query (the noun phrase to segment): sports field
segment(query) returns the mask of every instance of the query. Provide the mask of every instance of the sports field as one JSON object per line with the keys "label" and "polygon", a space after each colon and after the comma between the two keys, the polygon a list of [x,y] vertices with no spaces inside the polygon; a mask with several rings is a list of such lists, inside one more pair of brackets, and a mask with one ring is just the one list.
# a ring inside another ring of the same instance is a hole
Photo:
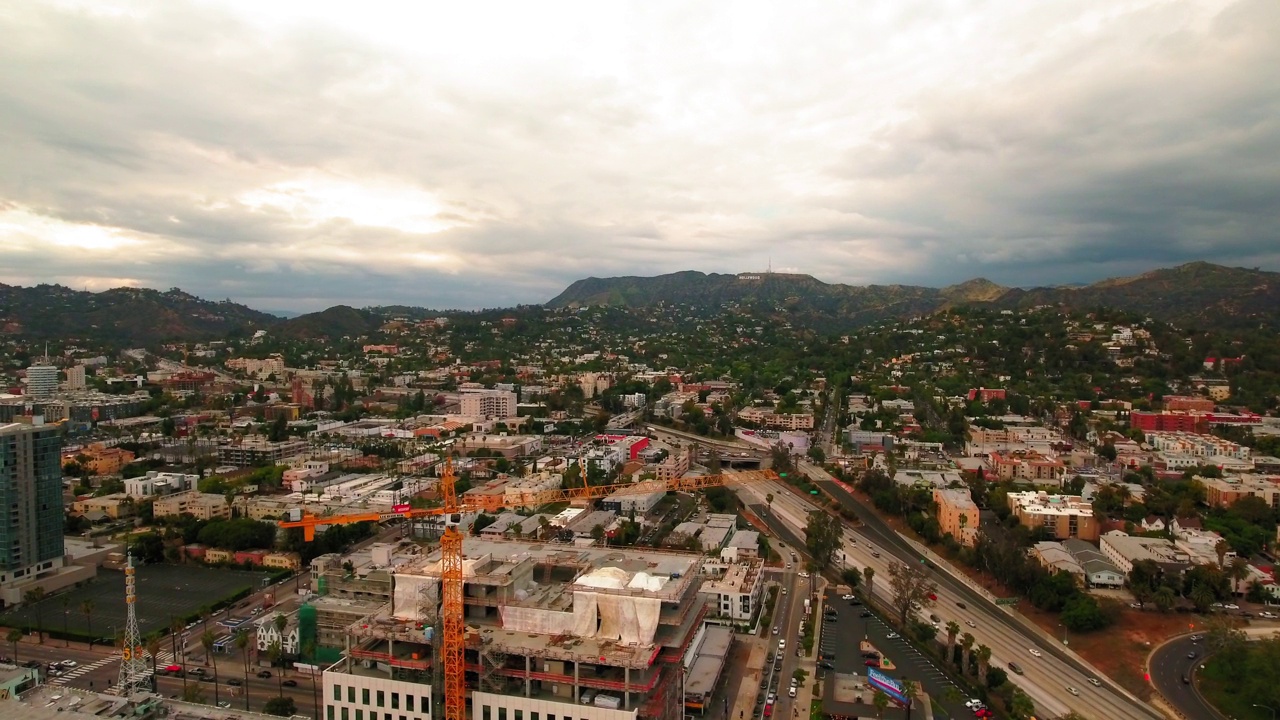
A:
{"label": "sports field", "polygon": [[[140,566],[136,570],[137,616],[142,634],[170,626],[173,617],[183,618],[196,613],[203,606],[212,606],[246,589],[258,588],[269,574],[261,572],[163,564]],[[126,618],[124,572],[103,569],[89,584],[49,597],[38,605],[45,631],[63,632],[64,626],[72,633],[99,638],[113,638],[113,630],[122,630]],[[26,606],[0,615],[0,625],[35,628],[37,615],[35,606]],[[91,620],[83,613],[82,604],[87,598],[93,601]]]}

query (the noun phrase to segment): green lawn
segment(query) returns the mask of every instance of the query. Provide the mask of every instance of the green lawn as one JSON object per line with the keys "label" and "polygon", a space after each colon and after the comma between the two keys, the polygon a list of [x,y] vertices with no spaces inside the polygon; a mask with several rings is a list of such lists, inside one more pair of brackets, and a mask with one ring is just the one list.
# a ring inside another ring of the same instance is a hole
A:
{"label": "green lawn", "polygon": [[1213,705],[1225,715],[1236,720],[1272,720],[1273,716],[1270,710],[1254,707],[1248,696],[1238,692],[1238,683],[1232,681],[1226,670],[1216,658],[1210,657],[1205,663],[1204,669],[1198,671],[1195,677],[1198,689]]}

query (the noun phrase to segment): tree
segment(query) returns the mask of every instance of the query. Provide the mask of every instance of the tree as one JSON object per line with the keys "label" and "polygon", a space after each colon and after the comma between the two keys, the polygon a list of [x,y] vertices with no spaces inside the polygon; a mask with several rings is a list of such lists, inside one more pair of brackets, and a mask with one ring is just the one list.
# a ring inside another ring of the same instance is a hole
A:
{"label": "tree", "polygon": [[774,497],[772,493],[766,493],[766,501],[768,510],[771,512],[771,508]]}
{"label": "tree", "polygon": [[268,700],[263,709],[266,714],[285,717],[291,716],[297,713],[296,703],[292,697],[279,697]]}
{"label": "tree", "polygon": [[161,646],[161,641],[158,635],[152,635],[145,643],[146,650],[151,659],[152,667],[152,690],[155,691],[157,687],[156,682],[157,661]]}
{"label": "tree", "polygon": [[956,639],[960,631],[960,626],[956,621],[952,620],[946,624],[947,638],[947,649],[946,658],[949,663],[954,659],[954,650]]}
{"label": "tree", "polygon": [[219,684],[217,664],[213,649],[215,639],[214,635],[211,631],[205,630],[201,636],[200,642],[204,649],[206,658],[212,663],[214,674],[215,706],[219,700]]}
{"label": "tree", "polygon": [[288,438],[288,434],[287,421],[283,414],[276,416],[268,432],[268,441],[282,441]]}
{"label": "tree", "polygon": [[[280,640],[278,638],[270,641],[267,650],[270,665],[274,668],[282,659],[282,652]],[[278,695],[283,696],[282,686],[279,672],[277,672],[278,686]]]}
{"label": "tree", "polygon": [[13,648],[13,660],[14,664],[18,664],[18,644],[22,639],[24,635],[21,629],[17,628],[13,628],[8,631],[6,638]]}
{"label": "tree", "polygon": [[[273,620],[273,624],[277,632],[278,638],[275,645],[281,646],[280,656],[283,656],[283,650],[282,646],[285,636],[285,630],[288,625],[288,619],[283,613],[277,613]],[[285,663],[281,659],[280,671],[277,677],[278,681],[278,690],[282,695],[282,680],[285,668]]]}
{"label": "tree", "polygon": [[878,718],[883,718],[885,710],[887,709],[890,699],[883,691],[876,689],[873,695],[872,703],[876,710]]}
{"label": "tree", "polygon": [[849,585],[851,589],[857,588],[862,579],[861,571],[856,567],[850,567],[844,569],[841,574],[842,580]]}
{"label": "tree", "polygon": [[1243,558],[1238,556],[1230,562],[1227,573],[1233,583],[1233,594],[1240,595],[1239,586],[1240,582],[1248,578],[1250,574],[1248,562]]}
{"label": "tree", "polygon": [[1209,586],[1202,583],[1198,583],[1193,586],[1188,597],[1195,607],[1197,611],[1202,613],[1206,611],[1214,601],[1214,596],[1213,592]]}
{"label": "tree", "polygon": [[968,675],[969,669],[969,664],[970,656],[976,640],[972,634],[965,632],[961,640],[962,656],[961,671],[962,675]]}
{"label": "tree", "polygon": [[866,566],[863,571],[863,575],[866,585],[866,596],[869,600],[873,599],[873,582],[875,574],[875,570],[870,566]]}
{"label": "tree", "polygon": [[823,511],[811,511],[808,517],[808,522],[805,529],[806,539],[806,546],[812,559],[813,568],[819,572],[828,567],[835,552],[841,546],[842,538],[842,529],[839,520],[834,516]]}
{"label": "tree", "polygon": [[1163,585],[1156,590],[1152,598],[1158,609],[1162,612],[1166,612],[1172,608],[1177,602],[1177,596],[1174,590],[1167,585]]}
{"label": "tree", "polygon": [[[183,632],[184,626],[181,620],[176,617],[172,617],[170,626],[171,648],[176,663],[181,657],[178,652],[177,643],[179,635]],[[181,674],[185,691],[186,684],[186,675],[185,671]]]}
{"label": "tree", "polygon": [[592,527],[590,532],[591,536],[596,543],[601,542],[605,536],[605,530],[602,524],[597,524]]}
{"label": "tree", "polygon": [[60,598],[64,619],[64,647],[69,647],[69,609],[70,599],[69,595],[63,593]]}
{"label": "tree", "polygon": [[43,645],[43,608],[40,602],[46,597],[46,592],[42,586],[36,586],[31,590],[24,592],[24,602],[32,607],[36,617],[37,630],[39,643]]}
{"label": "tree", "polygon": [[1074,632],[1087,632],[1107,627],[1111,621],[1109,617],[1103,613],[1097,602],[1093,597],[1083,594],[1077,594],[1067,602],[1059,618],[1062,624],[1068,629]]}
{"label": "tree", "polygon": [[990,667],[989,663],[992,655],[991,649],[985,645],[978,645],[975,657],[976,657],[980,682],[980,686],[986,687],[987,677]]}
{"label": "tree", "polygon": [[79,606],[86,619],[87,631],[90,637],[89,644],[90,651],[92,649],[94,638],[92,628],[92,614],[95,608],[94,600],[90,599],[84,599]]}
{"label": "tree", "polygon": [[1012,692],[1009,707],[1010,713],[1019,720],[1027,720],[1035,715],[1035,705],[1031,698],[1023,691],[1019,688],[1015,687]]}
{"label": "tree", "polygon": [[187,686],[184,681],[184,686],[182,698],[186,702],[196,704],[205,704],[205,696],[203,690],[198,683]]}
{"label": "tree", "polygon": [[198,614],[200,615],[203,625],[202,630],[207,633],[208,631],[208,623],[212,615],[212,608],[208,605],[203,605],[198,610]]}
{"label": "tree", "polygon": [[247,712],[250,709],[248,688],[249,682],[249,652],[250,636],[247,629],[242,628],[236,633],[235,640],[236,648],[241,651],[244,674],[245,700],[245,708]]}
{"label": "tree", "polygon": [[910,564],[895,560],[889,567],[890,578],[891,606],[897,613],[900,625],[905,628],[912,605],[931,606],[933,602],[930,596],[937,593],[937,585],[930,579],[928,569],[922,564]]}
{"label": "tree", "polygon": [[1229,545],[1225,539],[1220,539],[1214,544],[1214,549],[1218,559],[1218,566],[1221,568],[1225,568],[1225,557],[1230,548]]}
{"label": "tree", "polygon": [[1098,448],[1097,452],[1098,456],[1110,462],[1115,462],[1117,455],[1117,451],[1114,445],[1110,443],[1106,443]]}

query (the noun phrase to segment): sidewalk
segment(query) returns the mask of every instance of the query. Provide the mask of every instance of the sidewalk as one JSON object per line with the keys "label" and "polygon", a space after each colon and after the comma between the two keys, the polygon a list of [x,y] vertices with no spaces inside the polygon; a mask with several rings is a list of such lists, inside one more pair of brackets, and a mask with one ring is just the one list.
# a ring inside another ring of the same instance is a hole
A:
{"label": "sidewalk", "polygon": [[814,643],[812,651],[801,658],[798,667],[807,673],[805,683],[797,690],[797,695],[793,702],[793,719],[798,720],[809,720],[813,700],[821,698],[821,690],[817,675],[816,659],[827,624],[822,619],[824,610],[823,603],[828,583],[825,577],[818,577],[817,600],[809,621],[814,627]]}
{"label": "sidewalk", "polygon": [[728,697],[731,697],[729,720],[750,720],[755,712],[755,699],[759,691],[759,686],[762,679],[767,651],[767,642],[752,635],[736,635],[735,638],[749,647],[748,659],[741,675],[738,679],[739,684],[736,690],[732,687],[733,678],[726,679]]}

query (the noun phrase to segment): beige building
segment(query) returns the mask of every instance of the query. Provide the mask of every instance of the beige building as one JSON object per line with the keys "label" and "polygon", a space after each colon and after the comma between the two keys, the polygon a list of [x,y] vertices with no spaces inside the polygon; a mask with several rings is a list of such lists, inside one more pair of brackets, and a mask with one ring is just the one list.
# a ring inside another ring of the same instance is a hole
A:
{"label": "beige building", "polygon": [[938,488],[933,491],[933,499],[937,506],[937,517],[942,533],[951,535],[957,542],[970,547],[976,545],[979,529],[979,509],[973,501],[967,489]]}
{"label": "beige building", "polygon": [[155,517],[166,517],[190,514],[197,519],[204,520],[231,518],[231,510],[224,496],[214,493],[201,493],[197,491],[189,491],[156,499],[153,509]]}
{"label": "beige building", "polygon": [[74,502],[72,508],[77,513],[83,515],[89,515],[100,512],[113,519],[132,516],[136,509],[134,502],[124,493],[113,493],[106,496],[85,498]]}
{"label": "beige building", "polygon": [[301,562],[300,555],[295,552],[274,552],[263,555],[262,565],[267,568],[299,570],[301,566]]}
{"label": "beige building", "polygon": [[469,389],[462,392],[460,400],[460,414],[471,417],[488,418],[503,418],[515,416],[517,399],[515,393],[503,390],[483,389],[475,390]]}
{"label": "beige building", "polygon": [[204,556],[204,560],[207,564],[230,563],[235,561],[235,553],[229,550],[217,548],[208,548]]}
{"label": "beige building", "polygon": [[1092,504],[1080,496],[1070,495],[1049,495],[1041,490],[1007,494],[1011,511],[1023,525],[1030,528],[1047,527],[1055,539],[1077,538],[1082,540],[1097,541],[1100,534],[1100,526],[1093,514]]}

